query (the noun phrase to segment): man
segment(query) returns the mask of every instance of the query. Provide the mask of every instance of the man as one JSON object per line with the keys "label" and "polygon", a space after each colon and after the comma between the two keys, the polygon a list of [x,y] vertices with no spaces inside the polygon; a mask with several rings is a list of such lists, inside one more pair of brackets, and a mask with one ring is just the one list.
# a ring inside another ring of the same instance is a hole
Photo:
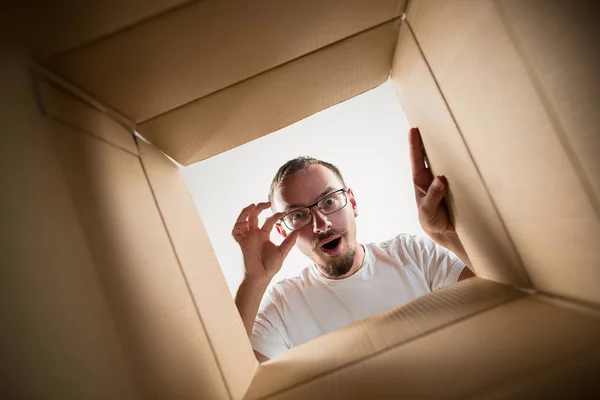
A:
{"label": "man", "polygon": [[[434,290],[473,276],[466,253],[452,225],[442,200],[447,187],[444,177],[434,177],[426,165],[418,129],[411,129],[409,136],[414,185],[421,226],[432,240],[403,234],[381,244],[359,244],[356,240],[357,203],[351,188],[347,188],[339,170],[331,164],[311,158],[297,158],[283,165],[274,178],[269,195],[269,202],[250,205],[242,211],[233,228],[232,235],[241,247],[245,268],[245,277],[238,290],[235,301],[258,360],[262,362],[292,347],[375,314],[405,303]],[[265,295],[266,288],[295,244],[314,264],[303,270],[298,277],[279,282]],[[269,240],[273,227],[285,238],[279,247]],[[276,212],[258,227],[258,215],[270,207]]]}

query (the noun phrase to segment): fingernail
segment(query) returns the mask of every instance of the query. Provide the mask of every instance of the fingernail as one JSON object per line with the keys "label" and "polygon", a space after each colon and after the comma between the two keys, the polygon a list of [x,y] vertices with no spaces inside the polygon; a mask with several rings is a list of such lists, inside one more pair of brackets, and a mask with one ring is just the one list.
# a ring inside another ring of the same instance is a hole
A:
{"label": "fingernail", "polygon": [[443,189],[443,185],[442,181],[440,177],[436,177],[432,183],[434,188],[438,190]]}

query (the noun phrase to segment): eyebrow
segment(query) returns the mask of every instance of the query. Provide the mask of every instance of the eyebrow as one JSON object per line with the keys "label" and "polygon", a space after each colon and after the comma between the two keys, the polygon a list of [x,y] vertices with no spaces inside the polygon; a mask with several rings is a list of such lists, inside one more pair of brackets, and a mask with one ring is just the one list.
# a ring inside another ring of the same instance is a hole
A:
{"label": "eyebrow", "polygon": [[[331,192],[335,190],[333,187],[329,186],[318,195],[316,199],[312,204],[313,204],[318,201]],[[293,204],[286,207],[286,211],[289,211],[307,207],[306,205],[298,204]]]}

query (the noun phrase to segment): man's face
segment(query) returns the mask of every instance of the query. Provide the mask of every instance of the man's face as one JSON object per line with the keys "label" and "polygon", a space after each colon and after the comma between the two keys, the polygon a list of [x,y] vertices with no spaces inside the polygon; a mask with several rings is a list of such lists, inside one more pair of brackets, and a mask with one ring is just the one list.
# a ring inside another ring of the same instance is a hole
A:
{"label": "man's face", "polygon": [[[356,202],[350,188],[346,194],[348,201],[345,207],[329,215],[325,215],[316,207],[311,207],[312,221],[305,226],[299,229],[296,245],[303,253],[319,266],[324,273],[331,277],[339,277],[349,272],[353,264],[356,247]],[[329,194],[344,187],[340,179],[329,169],[321,165],[315,164],[296,172],[287,178],[280,187],[275,190],[273,196],[273,205],[276,211],[292,211],[305,206],[309,206]],[[278,223],[277,229],[284,237],[291,232],[285,225]]]}

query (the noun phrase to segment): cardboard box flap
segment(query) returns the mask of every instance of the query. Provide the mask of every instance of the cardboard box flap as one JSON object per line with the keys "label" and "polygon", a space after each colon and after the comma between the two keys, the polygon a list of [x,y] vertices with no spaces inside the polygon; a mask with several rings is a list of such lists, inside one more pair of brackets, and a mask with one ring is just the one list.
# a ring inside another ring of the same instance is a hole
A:
{"label": "cardboard box flap", "polygon": [[194,2],[161,15],[60,56],[51,62],[52,68],[137,122],[141,122],[198,99],[343,39],[399,17],[404,9],[405,0],[351,0],[345,1],[264,0],[260,1],[208,1]]}
{"label": "cardboard box flap", "polygon": [[600,1],[579,1],[575,6],[569,1],[552,1],[538,0],[523,2],[516,0],[509,0],[495,3],[497,12],[513,41],[516,50],[519,54],[540,100],[546,109],[558,137],[577,173],[582,187],[592,202],[597,215],[600,215],[600,139],[600,114],[598,110],[600,103],[600,28],[597,23],[600,18]]}
{"label": "cardboard box flap", "polygon": [[[16,369],[14,386],[1,388],[6,398],[48,396],[71,398],[88,398],[101,393],[110,398],[189,397],[239,399],[244,395],[257,364],[221,273],[200,222],[188,225],[198,215],[177,167],[150,145],[141,145],[142,163],[137,150],[128,148],[133,138],[124,128],[78,99],[43,82],[33,85],[24,70],[17,82],[6,85],[11,102],[2,109],[12,123],[6,143],[7,157],[2,182],[9,195],[1,197],[11,217],[5,217],[9,287],[4,303],[15,306],[6,319],[9,337],[1,344],[10,351],[11,368]],[[202,287],[189,279],[191,267],[202,272]]]}
{"label": "cardboard box flap", "polygon": [[[298,381],[275,393],[259,393],[247,398],[278,399],[330,398],[351,399],[373,398],[382,399],[417,398],[455,399],[460,398],[531,398],[594,397],[600,394],[597,382],[600,376],[597,365],[600,360],[600,320],[598,316],[557,307],[535,294],[501,304],[466,317],[398,345],[379,352],[373,351],[367,356],[333,370],[314,375],[311,379]],[[313,355],[311,362],[316,368],[321,361],[338,355],[341,344],[331,354],[328,347],[320,346],[309,351],[308,347],[318,343],[318,339],[305,345],[304,352]],[[308,363],[299,352],[296,360],[289,358],[286,364],[277,365],[292,377]],[[358,349],[349,346],[344,351],[354,353]],[[439,306],[439,311],[443,310],[443,301]],[[371,318],[366,324],[377,321]],[[368,345],[364,339],[361,344]]]}
{"label": "cardboard box flap", "polygon": [[137,139],[141,160],[164,223],[186,281],[187,288],[192,296],[202,325],[201,329],[206,335],[231,398],[238,399],[243,397],[257,369],[257,362],[248,340],[246,332],[238,313],[213,250],[194,203],[178,168],[153,146]]}
{"label": "cardboard box flap", "polygon": [[39,77],[36,79],[36,90],[39,97],[39,104],[45,114],[49,117],[61,123],[72,127],[80,131],[93,135],[135,155],[139,154],[133,136],[133,131],[128,129],[113,119],[73,96],[62,89]]}
{"label": "cardboard box flap", "polygon": [[288,390],[293,387],[303,385],[324,375],[333,374],[338,370],[357,364],[368,358],[406,344],[418,338],[432,333],[491,308],[519,299],[527,294],[509,286],[478,278],[475,278],[422,297],[397,308],[358,322],[348,327],[325,335],[295,348],[261,365],[247,395],[247,399],[270,397]]}
{"label": "cardboard box flap", "polygon": [[[600,290],[600,216],[598,167],[599,51],[595,38],[598,4],[559,0],[448,2],[413,0],[397,49],[393,73],[394,84],[410,119],[421,127],[433,172],[449,175],[449,203],[456,226],[480,276],[428,295],[405,305],[310,341],[258,367],[207,237],[177,168],[151,145],[132,141],[127,130],[52,86],[40,85],[35,99],[21,64],[16,75],[0,64],[0,75],[9,79],[0,98],[0,110],[11,134],[6,136],[1,196],[7,290],[2,290],[6,327],[2,340],[7,376],[0,397],[115,398],[291,399],[306,398],[483,398],[600,397]],[[187,165],[264,135],[382,83],[389,77],[403,1],[294,2],[189,2],[158,0],[118,6],[113,2],[89,5],[96,15],[87,34],[83,20],[59,33],[39,54],[77,47],[55,58],[53,66],[69,80],[142,123],[139,130],[166,153]],[[85,5],[72,4],[71,15]]]}
{"label": "cardboard box flap", "polygon": [[471,156],[469,149],[460,133],[453,117],[431,74],[426,62],[423,58],[407,24],[403,24],[397,46],[391,77],[396,92],[411,125],[419,127],[426,151],[429,165],[435,175],[444,175],[448,179],[449,187],[447,202],[455,227],[468,254],[476,275],[520,287],[531,287],[531,283],[520,258],[483,180],[481,174]]}
{"label": "cardboard box flap", "polygon": [[181,164],[187,165],[215,155],[277,130],[308,116],[366,91],[386,81],[389,76],[390,67],[398,32],[398,22],[390,22],[374,28],[232,86],[143,123],[137,128],[143,136]]}
{"label": "cardboard box flap", "polygon": [[[502,3],[489,1],[445,3],[415,0],[411,5],[407,19],[443,96],[515,247],[535,288],[543,292],[599,306],[600,258],[600,209],[596,192],[598,185],[597,162],[589,154],[598,154],[600,141],[597,131],[597,112],[587,108],[598,109],[598,49],[589,33],[578,28],[596,26],[593,14],[585,13],[585,2],[544,2],[544,11],[535,11],[533,5],[517,2]],[[577,57],[543,65],[550,51],[560,54],[578,53]],[[526,17],[514,24],[510,20],[522,6]],[[572,130],[562,124],[575,118],[582,131]],[[539,35],[562,35],[563,40],[544,42]],[[557,102],[563,95],[579,103]]]}
{"label": "cardboard box flap", "polygon": [[[65,135],[73,134],[73,130],[41,115],[25,63],[4,54],[0,69],[2,88],[0,95],[0,118],[3,132],[2,145],[3,154],[0,158],[0,210],[2,222],[0,226],[0,250],[2,254],[2,334],[0,340],[2,359],[2,384],[0,388],[0,398],[120,398],[137,399],[142,397],[128,351],[123,344],[121,332],[107,300],[104,284],[98,277],[97,265],[90,253],[88,239],[78,211],[74,206],[71,190],[54,148],[54,139],[62,130]],[[126,153],[114,147],[115,151]]]}
{"label": "cardboard box flap", "polygon": [[179,263],[139,158],[90,135],[63,128],[52,131],[56,152],[70,190],[72,203],[77,212],[104,296],[119,332],[119,339],[127,354],[142,397],[186,397],[192,394],[202,397],[217,396],[224,398],[228,396],[228,387],[224,380],[209,338],[203,329],[201,319],[180,268]]}
{"label": "cardboard box flap", "polygon": [[45,60],[55,55],[72,49],[127,28],[131,26],[154,17],[168,10],[189,2],[189,0],[130,0],[126,1],[114,0],[90,0],[86,1],[70,0],[57,0],[49,2],[14,2],[7,7],[5,27],[11,31],[31,50],[34,57],[39,60]]}

